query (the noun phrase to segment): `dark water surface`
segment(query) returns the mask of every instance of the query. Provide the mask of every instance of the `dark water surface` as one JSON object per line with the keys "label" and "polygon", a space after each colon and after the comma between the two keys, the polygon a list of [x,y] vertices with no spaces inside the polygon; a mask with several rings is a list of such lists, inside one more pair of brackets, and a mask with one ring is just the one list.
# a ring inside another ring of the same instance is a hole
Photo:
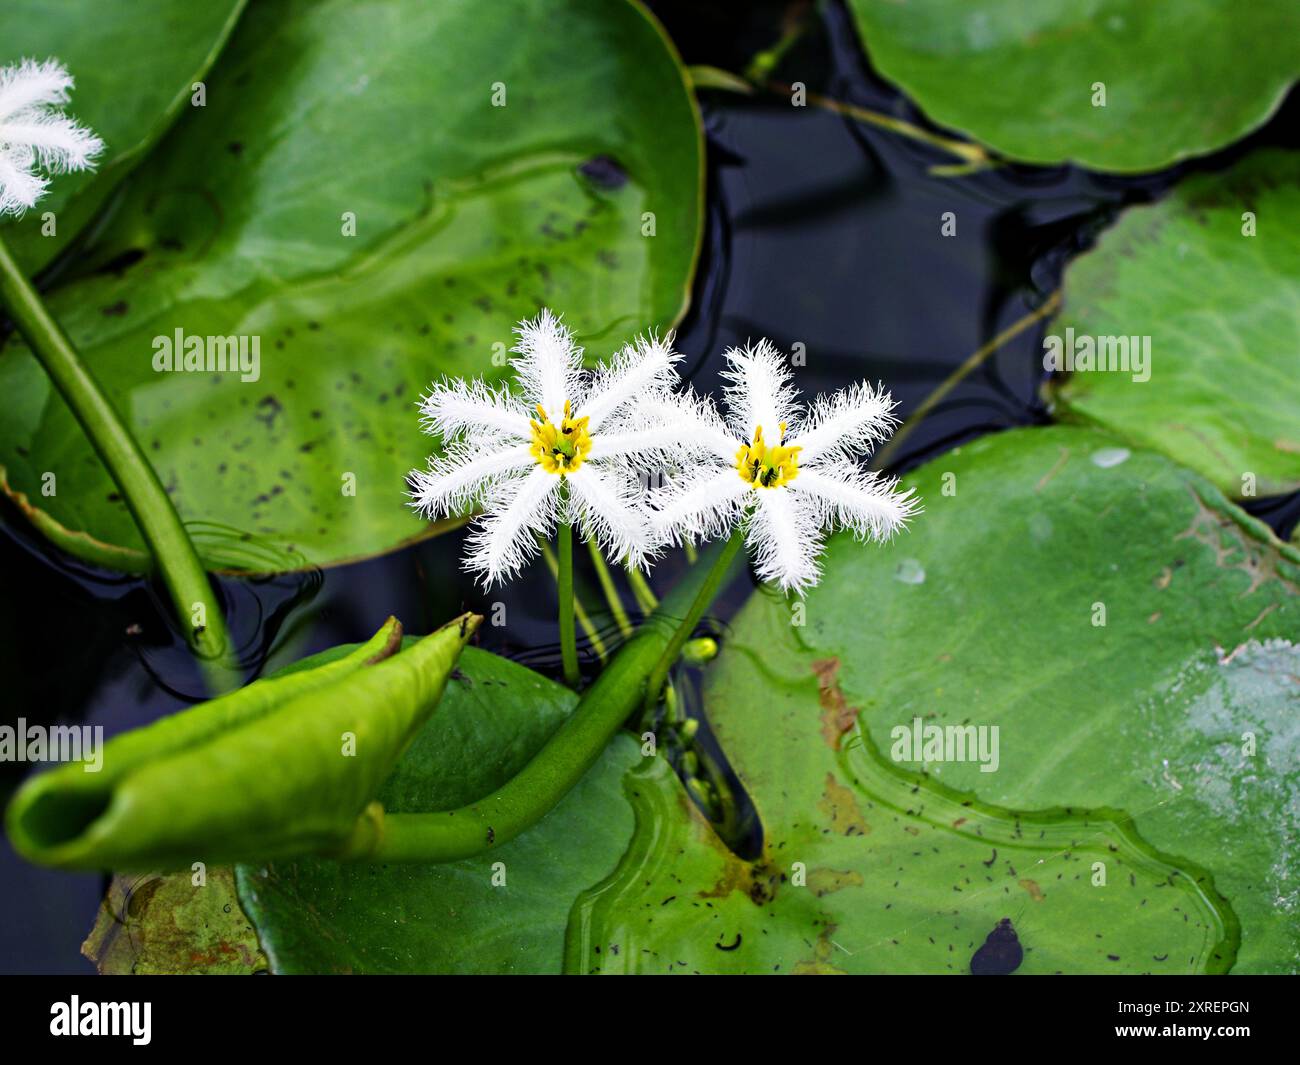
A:
{"label": "dark water surface", "polygon": [[[786,95],[707,93],[702,103],[708,140],[708,201],[705,246],[690,313],[677,332],[688,375],[702,391],[716,389],[723,348],[766,336],[787,351],[802,343],[807,358],[797,382],[809,394],[864,378],[883,381],[908,414],[973,351],[1042,304],[1058,285],[1063,264],[1089,244],[1123,206],[1158,197],[1189,169],[1217,169],[1263,143],[1296,146],[1296,95],[1270,125],[1243,144],[1197,164],[1138,178],[1117,178],[1072,168],[1003,167],[962,178],[934,177],[928,169],[954,160],[929,147],[813,106],[794,108]],[[144,581],[98,572],[59,556],[9,507],[0,528],[0,642],[8,688],[4,719],[101,725],[108,736],[186,706],[200,684],[158,591]],[[412,632],[425,632],[462,610],[505,603],[509,624],[480,630],[481,645],[557,676],[554,585],[540,561],[521,579],[486,596],[458,569],[461,533],[453,533],[382,558],[251,582],[223,582],[234,633],[250,671],[271,668],[335,644],[366,639],[392,613]],[[0,872],[5,918],[0,924],[0,972],[90,972],[78,951],[103,892],[102,879],[33,870],[0,842]],[[1038,322],[997,351],[910,435],[889,466],[897,473],[978,434],[1050,420],[1040,398],[1043,324]],[[846,14],[834,5],[773,72],[781,82],[804,81],[809,91],[922,123],[914,109],[868,69]],[[741,70],[752,53],[773,41],[783,4],[762,3],[735,9],[723,4],[658,3],[656,7],[688,63]],[[1300,494],[1255,502],[1250,509],[1285,535],[1300,517]],[[719,632],[749,591],[744,581],[720,599],[713,622]],[[661,594],[684,565],[679,554],[658,566],[650,581]],[[578,550],[584,600],[594,612],[602,600]],[[0,765],[0,798],[17,786],[25,766]],[[941,214],[956,213],[957,236],[940,235]],[[742,833],[736,846],[750,851],[758,840]],[[720,756],[703,726],[701,748]]]}

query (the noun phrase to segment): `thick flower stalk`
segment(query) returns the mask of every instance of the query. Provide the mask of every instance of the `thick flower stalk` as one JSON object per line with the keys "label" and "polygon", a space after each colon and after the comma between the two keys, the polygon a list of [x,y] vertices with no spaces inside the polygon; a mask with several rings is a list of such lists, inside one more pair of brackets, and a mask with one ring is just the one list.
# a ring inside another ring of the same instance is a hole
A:
{"label": "thick flower stalk", "polygon": [[7,811],[5,828],[16,850],[35,863],[67,869],[137,871],[187,867],[193,862],[259,861],[341,851],[381,813],[374,799],[381,785],[437,705],[460,652],[482,619],[468,613],[403,650],[401,624],[391,618],[371,640],[335,661],[265,680],[112,739],[101,753],[102,770],[88,773],[83,763],[68,763],[33,778],[17,794]]}
{"label": "thick flower stalk", "polygon": [[[188,645],[198,653],[213,691],[226,690],[237,680],[228,657],[231,649],[221,608],[193,545],[167,493],[126,425],[0,237],[0,302],[76,418],[124,498],[168,590]],[[103,145],[96,136],[60,111],[74,82],[64,67],[53,59],[42,63],[26,60],[19,65],[0,68],[0,216],[17,215],[34,206],[47,189],[48,179],[37,172],[57,173],[91,168]]]}
{"label": "thick flower stalk", "polygon": [[725,538],[741,528],[760,578],[801,595],[821,578],[819,560],[827,533],[837,527],[849,528],[859,539],[884,540],[903,527],[919,507],[912,490],[898,491],[894,480],[877,476],[862,464],[874,445],[887,438],[896,424],[890,395],[864,382],[832,394],[817,396],[808,407],[799,402],[785,358],[767,340],[726,353],[725,420],[708,401],[689,396],[674,400],[680,435],[696,452],[693,463],[649,497],[655,536],[676,543]]}
{"label": "thick flower stalk", "polygon": [[56,174],[91,168],[105,145],[97,136],[61,111],[75,82],[60,62],[24,60],[18,65],[0,68],[0,216],[19,215],[33,207],[49,186],[49,179],[39,171]]}

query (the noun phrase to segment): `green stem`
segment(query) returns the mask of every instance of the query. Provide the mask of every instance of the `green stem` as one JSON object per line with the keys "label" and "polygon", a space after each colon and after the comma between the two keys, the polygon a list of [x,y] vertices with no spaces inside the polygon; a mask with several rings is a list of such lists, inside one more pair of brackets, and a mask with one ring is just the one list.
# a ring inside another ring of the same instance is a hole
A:
{"label": "green stem", "polygon": [[[992,157],[979,145],[933,133],[895,116],[839,101],[816,93],[806,93],[806,101],[813,105],[861,122],[875,126],[928,145],[961,159],[964,173],[994,165]],[[782,95],[789,95],[793,90],[793,86],[769,80],[763,87]]]}
{"label": "green stem", "polygon": [[[574,600],[574,611],[578,623],[602,665],[606,663],[608,655],[604,642],[588,616],[581,600],[575,593]],[[547,566],[552,578],[558,582],[558,562],[554,552],[546,541],[541,541],[541,549]]]}
{"label": "green stem", "polygon": [[798,12],[794,16],[785,18],[781,37],[769,48],[755,54],[747,65],[744,76],[749,82],[760,83],[766,79],[789,51],[803,36],[808,29],[812,21],[808,16],[810,11],[794,9]]}
{"label": "green stem", "polygon": [[[231,648],[222,612],[206,573],[173,504],[139,446],[57,322],[52,317],[0,238],[0,302],[64,399],[117,486],[138,527],[171,598],[187,642],[204,663],[210,684],[225,686],[233,679],[224,664]],[[201,606],[205,624],[196,626],[191,620]]]}
{"label": "green stem", "polygon": [[569,687],[576,689],[581,679],[577,660],[574,606],[572,526],[563,520],[559,525],[557,536],[558,562],[557,591],[559,602],[559,630],[564,679]]}
{"label": "green stem", "polygon": [[658,601],[643,574],[633,566],[629,564],[626,568],[626,575],[634,596],[642,613],[649,615],[657,609]]}
{"label": "green stem", "polygon": [[626,639],[632,635],[633,629],[620,596],[608,568],[600,548],[595,539],[588,539],[587,544],[590,556],[603,592],[622,637]]}
{"label": "green stem", "polygon": [[[340,859],[382,862],[447,862],[473,856],[510,841],[541,819],[579,782],[642,700],[645,678],[670,642],[681,611],[699,599],[701,586],[716,572],[701,566],[690,570],[664,602],[662,609],[649,617],[582,696],[575,711],[519,773],[491,795],[456,810],[433,813],[387,814],[359,825],[352,840],[339,855]],[[725,547],[712,550],[725,554]]]}
{"label": "green stem", "polygon": [[657,703],[666,683],[669,672],[700,619],[715,597],[734,560],[744,543],[745,533],[743,526],[736,529],[723,546],[699,587],[698,592],[649,675],[644,694],[643,709],[649,711]]}

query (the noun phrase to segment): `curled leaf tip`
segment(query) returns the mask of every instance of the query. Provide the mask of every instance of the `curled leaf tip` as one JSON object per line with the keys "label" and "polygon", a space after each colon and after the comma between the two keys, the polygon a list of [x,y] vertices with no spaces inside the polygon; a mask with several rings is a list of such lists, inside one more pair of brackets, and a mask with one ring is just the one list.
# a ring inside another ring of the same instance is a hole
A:
{"label": "curled leaf tip", "polygon": [[383,637],[383,642],[366,662],[366,665],[373,665],[390,657],[400,649],[403,637],[403,627],[397,618],[390,616],[381,627],[376,637]]}

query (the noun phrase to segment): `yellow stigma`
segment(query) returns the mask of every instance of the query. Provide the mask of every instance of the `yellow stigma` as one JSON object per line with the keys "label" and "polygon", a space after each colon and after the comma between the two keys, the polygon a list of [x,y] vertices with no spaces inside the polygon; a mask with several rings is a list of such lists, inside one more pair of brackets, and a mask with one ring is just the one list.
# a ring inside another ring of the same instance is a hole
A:
{"label": "yellow stigma", "polygon": [[565,400],[563,416],[558,427],[550,421],[544,408],[539,404],[535,407],[541,421],[531,421],[532,443],[530,451],[540,466],[549,473],[562,474],[572,472],[580,467],[591,450],[592,441],[587,429],[589,417],[572,419],[570,402]]}
{"label": "yellow stigma", "polygon": [[764,442],[761,424],[754,430],[753,443],[739,447],[736,458],[736,467],[741,479],[756,487],[767,488],[780,487],[795,479],[798,473],[797,455],[801,448],[797,446],[792,447],[784,445],[786,424],[780,423],[780,442],[772,447]]}

